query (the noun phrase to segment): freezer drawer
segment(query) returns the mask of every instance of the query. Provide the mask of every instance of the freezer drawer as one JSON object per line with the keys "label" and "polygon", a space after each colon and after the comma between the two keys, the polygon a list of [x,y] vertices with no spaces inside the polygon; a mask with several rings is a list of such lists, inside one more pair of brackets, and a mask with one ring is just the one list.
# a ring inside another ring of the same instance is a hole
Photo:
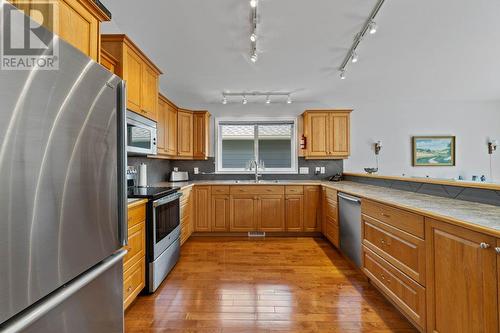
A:
{"label": "freezer drawer", "polygon": [[0,326],[0,332],[5,333],[21,332],[26,333],[38,333],[42,332],[59,333],[122,333],[124,329],[123,308],[123,257],[126,251],[121,251],[102,262],[26,310]]}

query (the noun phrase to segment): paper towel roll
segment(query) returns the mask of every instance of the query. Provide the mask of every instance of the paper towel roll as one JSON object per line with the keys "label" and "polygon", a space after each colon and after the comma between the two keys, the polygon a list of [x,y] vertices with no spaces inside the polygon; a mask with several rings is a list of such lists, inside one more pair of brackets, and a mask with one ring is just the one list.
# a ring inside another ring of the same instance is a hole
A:
{"label": "paper towel roll", "polygon": [[139,182],[138,186],[141,187],[147,187],[147,166],[145,163],[141,163],[140,165],[139,172]]}

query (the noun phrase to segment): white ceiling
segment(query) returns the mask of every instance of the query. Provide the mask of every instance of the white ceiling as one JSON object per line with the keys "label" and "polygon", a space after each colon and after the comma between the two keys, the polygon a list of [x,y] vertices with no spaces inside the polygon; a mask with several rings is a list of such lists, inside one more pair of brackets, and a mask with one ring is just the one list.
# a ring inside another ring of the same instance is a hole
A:
{"label": "white ceiling", "polygon": [[161,78],[161,91],[179,105],[189,108],[209,108],[220,103],[222,91],[258,90],[263,91],[294,91],[294,100],[302,105],[334,105],[339,101],[352,104],[357,100],[375,101],[379,100],[426,101],[438,100],[467,101],[500,100],[500,0],[387,0],[376,20],[379,27],[377,34],[365,38],[358,51],[359,63],[349,66],[346,80],[339,80],[337,70],[350,46],[355,35],[359,31],[377,0],[259,0],[259,60],[255,65],[249,60],[250,44],[249,2],[245,0],[154,0],[138,2],[134,0],[101,0],[113,13],[113,22],[103,25],[103,32],[121,32],[129,35],[165,73]]}

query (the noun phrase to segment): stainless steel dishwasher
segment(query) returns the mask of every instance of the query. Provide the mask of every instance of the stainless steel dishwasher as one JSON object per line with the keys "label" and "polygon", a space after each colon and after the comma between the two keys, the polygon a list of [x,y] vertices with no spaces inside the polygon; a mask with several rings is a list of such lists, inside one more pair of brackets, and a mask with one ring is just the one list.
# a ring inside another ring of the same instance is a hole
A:
{"label": "stainless steel dishwasher", "polygon": [[358,267],[361,267],[361,199],[353,196],[342,193],[338,193],[339,203],[339,217],[340,239],[340,248],[343,254],[353,261]]}

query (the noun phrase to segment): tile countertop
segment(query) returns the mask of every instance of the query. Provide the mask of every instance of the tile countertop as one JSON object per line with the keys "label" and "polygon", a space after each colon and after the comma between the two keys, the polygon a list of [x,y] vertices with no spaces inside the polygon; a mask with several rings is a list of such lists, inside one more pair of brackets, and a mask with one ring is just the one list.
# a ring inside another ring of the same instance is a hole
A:
{"label": "tile countertop", "polygon": [[201,181],[176,182],[174,183],[168,182],[163,182],[156,185],[159,186],[175,186],[183,189],[195,185],[321,185],[327,187],[349,194],[376,201],[400,207],[429,217],[438,219],[455,224],[464,226],[477,231],[487,233],[496,237],[500,237],[500,207],[496,206],[422,194],[388,188],[347,181],[337,182],[314,180],[280,180],[279,182],[269,181],[262,181],[257,184],[250,180],[237,181],[231,180],[205,180]]}

